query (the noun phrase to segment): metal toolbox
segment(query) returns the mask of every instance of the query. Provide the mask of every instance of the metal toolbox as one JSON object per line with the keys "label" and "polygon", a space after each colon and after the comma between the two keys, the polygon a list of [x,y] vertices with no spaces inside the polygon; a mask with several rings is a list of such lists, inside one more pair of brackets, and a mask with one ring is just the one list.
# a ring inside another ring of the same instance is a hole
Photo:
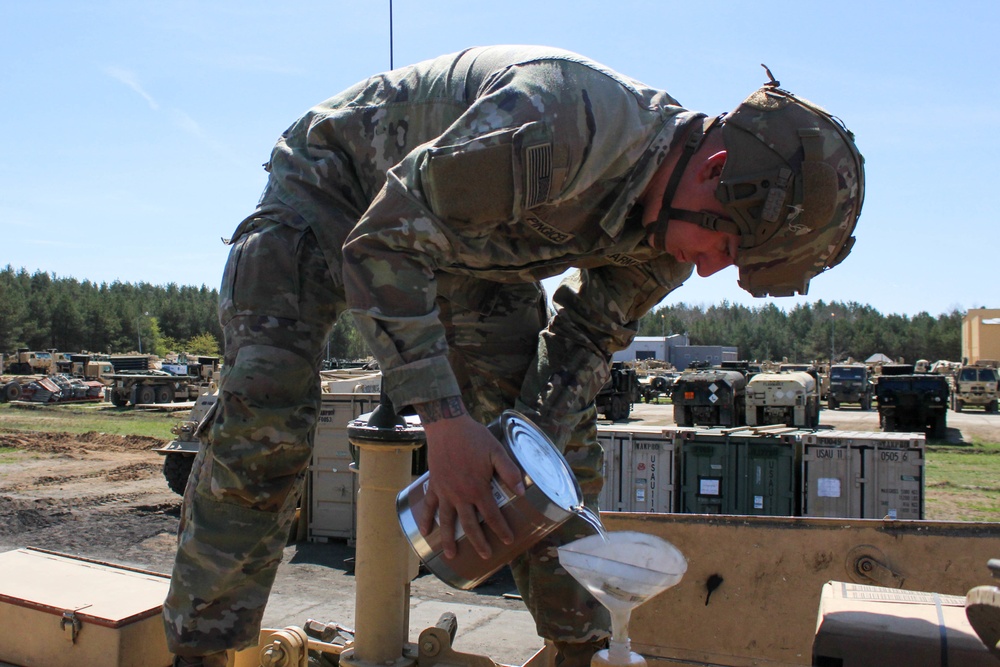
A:
{"label": "metal toolbox", "polygon": [[169,585],[169,578],[155,573],[38,550],[18,549],[0,554],[0,662],[40,667],[168,667],[172,658],[167,649],[161,610]]}

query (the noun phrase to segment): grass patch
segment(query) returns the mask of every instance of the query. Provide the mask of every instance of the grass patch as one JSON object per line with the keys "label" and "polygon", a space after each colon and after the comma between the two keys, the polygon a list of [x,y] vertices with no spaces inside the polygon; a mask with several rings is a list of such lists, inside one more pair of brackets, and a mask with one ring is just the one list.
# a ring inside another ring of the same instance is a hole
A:
{"label": "grass patch", "polygon": [[172,440],[171,427],[188,416],[188,411],[170,412],[158,412],[118,408],[109,404],[49,406],[21,408],[8,404],[0,404],[0,431],[15,432],[50,432],[81,433],[96,432],[123,435],[140,435]]}
{"label": "grass patch", "polygon": [[976,437],[970,444],[936,444],[927,447],[925,467],[925,517],[934,520],[951,520],[1000,522],[1000,443],[985,441]]}

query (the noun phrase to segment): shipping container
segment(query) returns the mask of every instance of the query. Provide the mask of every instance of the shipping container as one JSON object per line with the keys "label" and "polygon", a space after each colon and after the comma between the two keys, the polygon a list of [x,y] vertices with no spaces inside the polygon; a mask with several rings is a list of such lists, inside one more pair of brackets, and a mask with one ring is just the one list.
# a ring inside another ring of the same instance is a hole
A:
{"label": "shipping container", "polygon": [[341,394],[324,392],[315,436],[313,455],[309,478],[308,496],[310,504],[308,538],[314,541],[323,541],[332,537],[354,540],[356,536],[355,513],[355,498],[357,490],[357,475],[349,469],[352,459],[346,426],[361,415],[372,411],[378,405],[380,396],[376,393]]}
{"label": "shipping container", "polygon": [[680,468],[678,511],[684,513],[790,516],[798,513],[798,461],[801,438],[806,431],[783,427],[765,428],[706,429],[678,429],[671,431]]}
{"label": "shipping container", "polygon": [[630,427],[598,426],[598,439],[604,449],[604,486],[598,503],[602,511],[655,512],[662,513],[674,512],[675,503],[675,470],[673,438],[660,427]]}
{"label": "shipping container", "polygon": [[854,518],[924,519],[924,456],[925,435],[918,433],[834,432],[819,432],[803,437],[802,472],[802,512],[804,516]]}

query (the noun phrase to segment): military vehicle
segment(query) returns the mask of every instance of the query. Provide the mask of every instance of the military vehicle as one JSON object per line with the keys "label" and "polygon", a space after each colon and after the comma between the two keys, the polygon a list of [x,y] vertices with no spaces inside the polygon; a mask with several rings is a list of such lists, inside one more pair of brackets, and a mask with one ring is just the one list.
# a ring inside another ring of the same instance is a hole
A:
{"label": "military vehicle", "polygon": [[13,375],[27,375],[31,374],[48,375],[56,372],[57,368],[56,363],[65,356],[54,349],[43,351],[32,351],[26,348],[19,348],[16,353],[14,361],[8,360],[6,372]]}
{"label": "military vehicle", "polygon": [[652,375],[648,375],[639,379],[639,388],[642,400],[647,403],[654,402],[660,395],[670,395],[674,383],[679,376],[679,373],[667,372]]}
{"label": "military vehicle", "polygon": [[995,368],[977,365],[969,365],[960,367],[955,373],[953,392],[951,398],[951,406],[954,411],[961,412],[967,407],[974,406],[982,409],[988,413],[998,413],[998,373]]}
{"label": "military vehicle", "polygon": [[679,426],[737,426],[745,424],[745,406],[747,381],[744,374],[735,370],[706,369],[685,371],[675,380],[672,390],[672,399],[675,424]]}
{"label": "military vehicle", "polygon": [[71,354],[68,362],[60,362],[60,367],[65,368],[68,374],[82,379],[99,381],[109,386],[114,382],[110,379],[115,373],[115,368],[110,360],[97,358],[89,354]]}
{"label": "military vehicle", "polygon": [[170,430],[175,436],[175,440],[154,451],[164,456],[163,474],[170,489],[179,495],[183,495],[195,457],[199,451],[200,443],[198,428],[209,416],[217,402],[218,392],[209,392],[199,396],[187,419],[175,424]]}
{"label": "military vehicle", "polygon": [[641,399],[642,395],[637,374],[634,369],[627,366],[621,362],[613,362],[611,369],[611,375],[608,381],[601,390],[595,400],[597,412],[612,421],[620,421],[626,419],[630,414],[633,403]]}
{"label": "military vehicle", "polygon": [[110,401],[118,407],[194,401],[202,394],[215,388],[215,377],[219,369],[219,359],[215,357],[198,357],[197,363],[175,364],[166,364],[160,369],[123,369],[121,359],[112,357],[110,361],[115,367],[116,372],[107,378],[112,381],[110,393]]}
{"label": "military vehicle", "polygon": [[857,363],[853,364],[835,364],[831,366],[829,374],[829,387],[827,391],[827,409],[836,410],[844,403],[859,404],[862,410],[867,411],[871,409],[873,394],[873,387],[870,381],[868,368],[865,364]]}
{"label": "military vehicle", "polygon": [[946,376],[930,373],[915,373],[913,365],[901,364],[886,364],[881,367],[881,373],[876,376],[875,393],[879,414],[880,426],[884,432],[904,431],[923,432],[929,438],[944,439],[946,434],[946,413],[949,403],[949,386]]}
{"label": "military vehicle", "polygon": [[815,428],[819,423],[819,385],[815,376],[807,371],[789,371],[776,373],[760,373],[751,378],[746,387],[746,425],[757,426],[773,424],[782,424],[804,428]]}

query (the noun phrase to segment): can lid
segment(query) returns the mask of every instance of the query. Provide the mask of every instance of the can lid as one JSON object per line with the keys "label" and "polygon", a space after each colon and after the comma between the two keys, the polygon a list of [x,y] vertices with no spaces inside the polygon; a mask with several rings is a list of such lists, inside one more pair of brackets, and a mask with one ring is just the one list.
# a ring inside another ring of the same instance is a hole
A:
{"label": "can lid", "polygon": [[515,411],[509,410],[504,412],[501,418],[503,429],[510,452],[530,480],[526,480],[536,486],[551,502],[568,511],[572,511],[583,505],[582,491],[568,463],[545,433],[526,417]]}

